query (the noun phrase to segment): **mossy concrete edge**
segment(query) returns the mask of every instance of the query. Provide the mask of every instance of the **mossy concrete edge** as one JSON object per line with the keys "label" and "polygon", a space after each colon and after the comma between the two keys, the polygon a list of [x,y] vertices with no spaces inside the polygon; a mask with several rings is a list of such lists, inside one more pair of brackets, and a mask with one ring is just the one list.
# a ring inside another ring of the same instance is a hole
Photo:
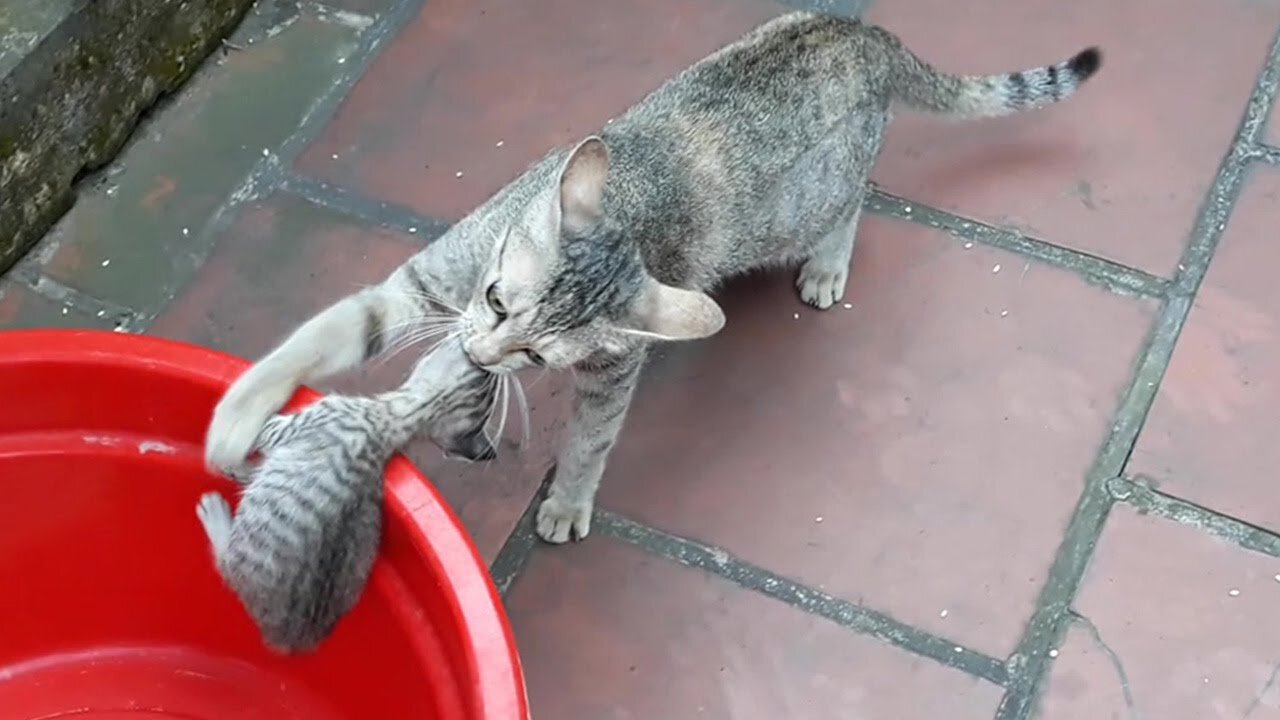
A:
{"label": "mossy concrete edge", "polygon": [[140,116],[163,95],[177,89],[240,21],[254,0],[148,0],[145,4],[128,0],[82,0],[69,7],[61,21],[0,80],[0,218],[0,273],[11,267],[74,202],[74,181],[85,171],[101,167],[115,157],[136,126]]}

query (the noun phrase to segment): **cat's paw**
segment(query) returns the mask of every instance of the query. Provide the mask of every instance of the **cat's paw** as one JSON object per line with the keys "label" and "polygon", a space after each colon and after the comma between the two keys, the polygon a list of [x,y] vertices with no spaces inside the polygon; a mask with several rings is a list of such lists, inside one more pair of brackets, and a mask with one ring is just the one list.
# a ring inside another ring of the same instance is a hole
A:
{"label": "cat's paw", "polygon": [[208,469],[216,472],[233,473],[243,466],[254,449],[261,431],[276,409],[268,402],[264,402],[261,396],[247,396],[234,385],[216,407],[206,434],[205,449],[205,462]]}
{"label": "cat's paw", "polygon": [[262,426],[251,420],[247,420],[233,412],[216,412],[206,435],[205,460],[208,469],[219,472],[234,472],[245,463],[251,452]]}
{"label": "cat's paw", "polygon": [[197,504],[196,513],[201,523],[215,553],[220,554],[226,547],[230,540],[233,524],[232,509],[223,496],[215,492],[209,492],[202,495]]}
{"label": "cat's paw", "polygon": [[837,267],[809,260],[803,265],[797,277],[796,286],[804,302],[819,309],[826,309],[842,299],[844,295],[848,276],[848,265]]}
{"label": "cat's paw", "polygon": [[561,498],[549,497],[541,503],[537,512],[536,532],[544,541],[555,544],[562,544],[570,540],[583,540],[589,533],[594,503],[590,501],[583,503],[568,503]]}

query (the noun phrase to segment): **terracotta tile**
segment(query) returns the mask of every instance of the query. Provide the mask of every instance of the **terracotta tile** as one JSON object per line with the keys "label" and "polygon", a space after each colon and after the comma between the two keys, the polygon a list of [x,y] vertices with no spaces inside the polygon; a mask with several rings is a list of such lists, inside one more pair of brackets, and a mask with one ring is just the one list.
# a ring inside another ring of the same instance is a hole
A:
{"label": "terracotta tile", "polygon": [[1280,449],[1274,441],[1275,409],[1280,403],[1280,295],[1272,270],[1280,257],[1272,239],[1280,214],[1280,170],[1256,167],[1230,221],[1161,384],[1159,394],[1132,457],[1128,471],[1150,475],[1169,492],[1272,529],[1280,529],[1280,506],[1276,504],[1273,480],[1280,463]]}
{"label": "terracotta tile", "polygon": [[[214,253],[195,280],[154,323],[152,333],[189,341],[252,359],[262,356],[301,322],[357,288],[381,280],[421,246],[415,237],[358,226],[294,198],[279,196],[249,208],[220,239]],[[426,442],[412,446],[407,455],[436,483],[473,535],[484,556],[490,560],[496,555],[551,463],[550,442],[560,418],[558,380],[550,377],[532,386],[529,397],[534,419],[528,447],[521,453],[507,446],[500,461],[481,466],[446,460],[438,449]],[[366,391],[391,387],[401,380],[413,359],[412,351],[326,386],[348,391]],[[519,423],[508,421],[507,439],[519,438]]]}
{"label": "terracotta tile", "polygon": [[43,328],[75,328],[112,329],[120,322],[126,319],[86,312],[76,307],[55,302],[36,293],[15,281],[7,278],[0,280],[0,331],[18,329]]}
{"label": "terracotta tile", "polygon": [[362,79],[322,138],[300,161],[301,170],[413,207],[432,216],[458,219],[556,144],[568,142],[600,126],[688,64],[785,9],[767,0],[621,0],[606,3],[548,0],[535,4],[501,3],[488,0],[431,0]]}
{"label": "terracotta tile", "polygon": [[[1280,601],[1280,560],[1241,549],[1192,527],[1141,515],[1121,505],[1108,521],[1075,608],[1098,632],[1095,640],[1087,625],[1079,622],[1056,661],[1040,715],[1045,720],[1076,720],[1080,718],[1158,718],[1165,720],[1239,719],[1264,720],[1280,718],[1280,688],[1273,683],[1280,660],[1280,630],[1273,621],[1275,605]],[[1126,707],[1117,666],[1123,669],[1134,707]]]}
{"label": "terracotta tile", "polygon": [[251,14],[232,39],[243,51],[218,51],[165,107],[139,129],[137,136],[99,183],[83,191],[77,203],[48,235],[36,260],[48,275],[87,293],[145,313],[155,313],[190,279],[203,249],[199,244],[200,232],[212,214],[243,181],[252,167],[289,135],[341,66],[338,60],[353,51],[359,38],[353,28],[304,17],[293,22],[276,16],[282,8],[275,4]]}
{"label": "terracotta tile", "polygon": [[922,56],[939,67],[966,73],[998,72],[1030,67],[1065,58],[1088,45],[1101,45],[1105,54],[1104,68],[1078,96],[1057,107],[1016,117],[959,124],[901,111],[874,177],[888,188],[922,202],[1024,230],[1044,238],[1163,274],[1172,272],[1192,226],[1197,208],[1234,134],[1280,18],[1280,5],[1243,0],[1139,0],[1117,3],[1106,0],[956,3],[948,0],[901,0],[874,4],[868,17],[893,29]]}
{"label": "terracotta tile", "polygon": [[799,304],[789,273],[733,286],[725,298],[728,326],[709,342],[668,348],[651,367],[604,482],[603,505],[648,523],[719,545],[756,563],[999,657],[1011,652],[1030,613],[1088,468],[1102,441],[1151,320],[1152,304],[1106,294],[1074,276],[998,251],[964,245],[918,224],[864,219],[848,297],[853,309],[810,310]]}
{"label": "terracotta tile", "polygon": [[584,544],[540,552],[510,594],[507,604],[524,664],[534,717],[615,719],[634,718],[704,719],[863,718],[989,720],[1002,694],[997,687],[842,628],[709,575],[647,556],[640,550],[602,537]]}

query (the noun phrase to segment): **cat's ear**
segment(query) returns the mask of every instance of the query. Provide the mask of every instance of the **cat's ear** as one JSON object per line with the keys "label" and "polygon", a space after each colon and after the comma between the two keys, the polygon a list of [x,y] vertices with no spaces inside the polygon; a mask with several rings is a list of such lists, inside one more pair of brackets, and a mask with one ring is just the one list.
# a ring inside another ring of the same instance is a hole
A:
{"label": "cat's ear", "polygon": [[628,318],[620,328],[624,332],[652,339],[666,341],[694,340],[709,337],[717,333],[725,324],[724,312],[715,301],[704,293],[667,286],[650,278],[646,282],[636,301]]}
{"label": "cat's ear", "polygon": [[602,139],[591,135],[572,150],[562,169],[559,181],[559,206],[561,227],[575,234],[587,233],[603,216],[603,195],[609,167],[609,151]]}

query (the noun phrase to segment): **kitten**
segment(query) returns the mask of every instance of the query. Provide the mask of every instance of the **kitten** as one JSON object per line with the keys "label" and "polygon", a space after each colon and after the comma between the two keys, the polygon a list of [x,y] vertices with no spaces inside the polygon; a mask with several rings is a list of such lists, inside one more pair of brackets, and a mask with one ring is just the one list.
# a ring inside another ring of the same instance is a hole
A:
{"label": "kitten", "polygon": [[879,152],[891,102],[956,118],[990,117],[1039,108],[1068,98],[1099,68],[1102,56],[1094,47],[1058,64],[995,76],[953,75],[939,71],[914,55],[891,32],[854,20],[798,11],[776,18],[682,72],[595,135],[570,148],[555,149],[377,286],[344,299],[306,323],[232,388],[218,407],[208,435],[207,459],[216,466],[242,458],[257,427],[298,385],[365,361],[387,342],[389,328],[409,326],[431,306],[422,298],[443,296],[466,307],[458,322],[472,361],[498,373],[535,365],[575,369],[575,408],[548,495],[538,510],[537,532],[556,544],[589,533],[592,505],[607,458],[621,427],[649,343],[704,338],[719,332],[725,316],[707,293],[725,278],[759,268],[798,265],[797,289],[803,301],[823,310],[842,299],[869,172]]}
{"label": "kitten", "polygon": [[472,460],[492,459],[495,451],[482,431],[492,406],[497,377],[470,364],[455,338],[421,360],[402,388],[373,397],[327,396],[296,414],[272,417],[256,440],[265,458],[250,474],[235,516],[226,500],[217,492],[204,493],[196,508],[208,538],[220,573],[257,623],[267,646],[284,653],[312,650],[331,633],[339,619],[353,607],[364,589],[381,540],[383,471],[393,452],[421,431],[447,451]]}

